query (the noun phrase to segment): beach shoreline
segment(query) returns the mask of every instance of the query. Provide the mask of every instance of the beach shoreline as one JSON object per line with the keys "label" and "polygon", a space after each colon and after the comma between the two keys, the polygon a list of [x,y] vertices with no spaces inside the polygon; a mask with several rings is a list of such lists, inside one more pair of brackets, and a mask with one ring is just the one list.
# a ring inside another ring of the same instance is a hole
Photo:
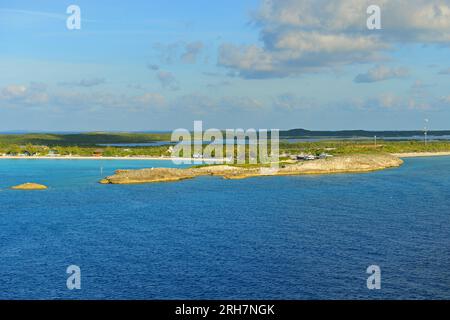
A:
{"label": "beach shoreline", "polygon": [[[160,156],[146,156],[124,157],[93,156],[10,156],[0,155],[0,159],[11,159],[34,160],[38,160],[42,159],[47,160],[145,160],[186,161],[190,161],[199,163],[208,162],[219,162],[225,163],[227,159],[201,158],[187,158]],[[450,156],[450,151],[448,152],[418,152],[396,153],[389,153],[390,155],[401,158],[428,157]]]}
{"label": "beach shoreline", "polygon": [[450,152],[411,152],[407,153],[391,153],[391,155],[401,158],[406,158],[425,157],[435,157],[446,156],[450,156]]}
{"label": "beach shoreline", "polygon": [[9,159],[32,160],[154,160],[177,161],[189,161],[202,163],[205,162],[224,162],[227,160],[225,159],[194,158],[166,157],[147,156],[131,157],[109,157],[101,156],[97,157],[91,156],[0,156],[0,160],[3,159]]}

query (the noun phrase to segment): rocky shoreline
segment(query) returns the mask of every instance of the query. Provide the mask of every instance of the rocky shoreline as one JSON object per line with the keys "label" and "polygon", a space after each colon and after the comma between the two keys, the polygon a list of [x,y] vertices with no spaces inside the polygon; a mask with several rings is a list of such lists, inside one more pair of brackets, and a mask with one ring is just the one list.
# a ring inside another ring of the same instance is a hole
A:
{"label": "rocky shoreline", "polygon": [[312,161],[303,161],[295,163],[282,165],[276,170],[267,167],[243,167],[227,165],[215,165],[193,168],[180,169],[174,168],[156,168],[133,170],[117,170],[114,175],[106,177],[99,182],[103,184],[136,184],[177,181],[194,178],[200,176],[221,176],[226,179],[241,179],[262,176],[278,176],[293,175],[316,174],[351,173],[361,173],[402,166],[403,162],[400,158],[387,154],[376,154],[374,155],[361,155],[339,156],[331,158]]}

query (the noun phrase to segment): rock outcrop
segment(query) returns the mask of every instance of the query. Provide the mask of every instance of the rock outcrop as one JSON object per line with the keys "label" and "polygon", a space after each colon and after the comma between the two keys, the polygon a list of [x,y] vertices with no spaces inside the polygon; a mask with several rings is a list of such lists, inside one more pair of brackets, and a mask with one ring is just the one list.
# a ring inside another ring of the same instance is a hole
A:
{"label": "rock outcrop", "polygon": [[134,170],[117,170],[115,174],[100,181],[103,184],[133,184],[177,181],[206,175],[221,176],[226,179],[240,179],[259,176],[317,174],[348,173],[368,172],[401,166],[403,161],[397,157],[386,154],[376,155],[357,155],[341,156],[325,159],[310,161],[303,161],[292,164],[285,164],[274,170],[267,167],[245,167],[225,165],[215,165],[193,168],[180,169],[174,168],[157,168]]}
{"label": "rock outcrop", "polygon": [[33,183],[26,183],[24,184],[23,184],[11,187],[11,189],[18,190],[46,190],[48,187],[44,185]]}

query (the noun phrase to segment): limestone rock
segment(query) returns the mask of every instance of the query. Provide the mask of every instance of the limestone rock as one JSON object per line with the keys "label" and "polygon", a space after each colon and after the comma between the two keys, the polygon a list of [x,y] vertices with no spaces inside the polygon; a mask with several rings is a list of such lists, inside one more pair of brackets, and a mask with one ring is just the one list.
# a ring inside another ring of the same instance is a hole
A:
{"label": "limestone rock", "polygon": [[27,183],[23,184],[11,187],[11,189],[18,190],[44,190],[48,188],[47,186],[39,184],[33,183]]}

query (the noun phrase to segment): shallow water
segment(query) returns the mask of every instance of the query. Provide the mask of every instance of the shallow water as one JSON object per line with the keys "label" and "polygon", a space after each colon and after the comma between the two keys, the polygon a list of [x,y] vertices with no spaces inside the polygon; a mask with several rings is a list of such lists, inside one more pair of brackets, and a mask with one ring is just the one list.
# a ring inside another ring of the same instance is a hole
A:
{"label": "shallow water", "polygon": [[[19,298],[33,299],[52,298],[184,299],[197,298],[220,299],[287,299],[414,298],[450,299],[450,157],[406,159],[403,167],[374,173],[313,176],[263,177],[240,180],[223,180],[217,177],[204,177],[180,182],[142,185],[101,185],[96,182],[116,169],[164,166],[172,166],[172,162],[158,161],[82,160],[0,160],[0,299]],[[66,267],[72,264],[80,265],[82,275],[82,289],[70,291],[66,287]],[[373,264],[380,265],[382,274],[382,290],[368,290],[366,286],[366,268]],[[8,187],[25,182],[43,183],[51,187],[45,191],[12,191]]]}

